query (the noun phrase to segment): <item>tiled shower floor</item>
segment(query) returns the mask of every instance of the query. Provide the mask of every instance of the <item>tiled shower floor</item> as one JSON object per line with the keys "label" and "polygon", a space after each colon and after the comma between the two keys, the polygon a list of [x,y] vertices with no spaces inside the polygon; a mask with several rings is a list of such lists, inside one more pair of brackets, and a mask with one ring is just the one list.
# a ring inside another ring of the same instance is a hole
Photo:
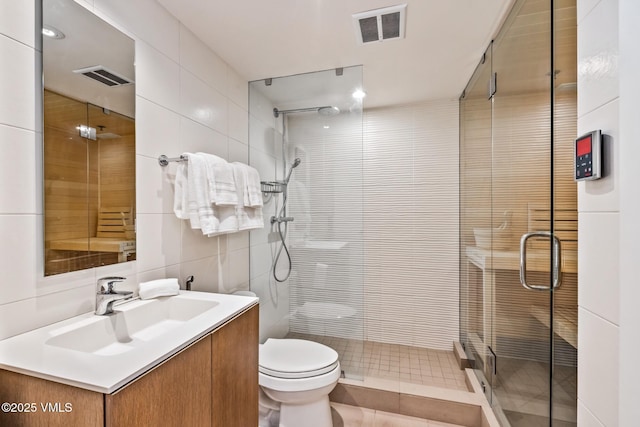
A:
{"label": "tiled shower floor", "polygon": [[404,383],[418,384],[467,391],[464,370],[459,369],[453,351],[434,350],[423,348],[366,341],[365,342],[340,338],[310,335],[297,333],[290,333],[287,338],[307,339],[325,344],[338,352],[341,365],[347,376],[353,378],[363,377],[369,379],[375,378]]}

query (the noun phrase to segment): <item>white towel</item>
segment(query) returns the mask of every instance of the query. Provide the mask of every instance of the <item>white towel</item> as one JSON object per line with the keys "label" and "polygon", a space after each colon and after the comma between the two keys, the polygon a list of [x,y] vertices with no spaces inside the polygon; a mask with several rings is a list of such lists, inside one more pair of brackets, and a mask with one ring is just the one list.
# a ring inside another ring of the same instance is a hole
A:
{"label": "white towel", "polygon": [[261,189],[260,178],[258,171],[254,168],[247,165],[243,165],[244,169],[245,181],[244,205],[250,207],[262,207],[263,205],[262,193]]}
{"label": "white towel", "polygon": [[237,191],[237,195],[239,202],[235,212],[237,219],[237,226],[239,231],[264,227],[264,223],[261,206],[251,207],[249,198],[246,194],[250,191],[247,185],[250,176],[249,169],[253,169],[246,165],[235,161],[233,165],[234,178],[236,182]]}
{"label": "white towel", "polygon": [[174,212],[179,219],[189,219],[189,200],[188,177],[188,163],[184,161],[179,163],[176,172],[174,187]]}
{"label": "white towel", "polygon": [[138,292],[141,300],[148,299],[164,296],[178,295],[180,290],[178,280],[175,278],[170,278],[166,279],[162,279],[145,282],[140,283]]}
{"label": "white towel", "polygon": [[238,202],[234,177],[233,170],[230,164],[220,157],[211,154],[203,153],[197,153],[205,160],[207,169],[207,175],[209,190],[209,198],[211,202],[217,206],[236,206]]}
{"label": "white towel", "polygon": [[188,173],[189,201],[189,216],[192,229],[201,229],[203,234],[208,235],[217,231],[219,227],[219,220],[216,216],[209,197],[209,190],[206,161],[200,154],[188,154]]}

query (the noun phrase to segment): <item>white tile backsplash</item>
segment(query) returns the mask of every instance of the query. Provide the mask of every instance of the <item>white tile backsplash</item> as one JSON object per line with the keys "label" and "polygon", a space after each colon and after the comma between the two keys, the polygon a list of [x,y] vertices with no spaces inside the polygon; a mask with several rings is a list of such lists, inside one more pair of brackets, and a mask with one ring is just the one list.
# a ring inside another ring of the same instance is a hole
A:
{"label": "white tile backsplash", "polygon": [[92,284],[46,295],[35,298],[31,298],[0,305],[0,337],[6,338],[78,315],[95,310],[95,297],[96,285]]}
{"label": "white tile backsplash", "polygon": [[[173,213],[173,198],[174,188],[173,184],[175,177],[176,164],[171,164],[166,167],[160,167],[157,158],[138,155],[136,157],[136,202],[138,214],[158,214],[165,213],[169,214]],[[174,157],[179,154],[173,154]]]}
{"label": "white tile backsplash", "polygon": [[181,220],[177,219],[174,214],[143,214],[139,213],[136,218],[137,246],[137,259],[138,271],[143,272],[149,270],[157,269],[167,265],[176,264],[180,263],[181,249],[180,241],[181,231]]}
{"label": "white tile backsplash", "polygon": [[202,231],[198,229],[191,229],[189,221],[182,221],[182,239],[181,243],[182,257],[181,255],[182,261],[190,261],[213,256],[224,253],[224,248],[221,244],[221,239],[223,242],[226,238],[225,236],[215,237],[207,237],[203,236]]}
{"label": "white tile backsplash", "polygon": [[37,251],[37,247],[33,244],[41,237],[37,233],[37,223],[42,219],[38,215],[0,215],[0,253],[13,255],[0,257],[0,269],[3,273],[2,285],[2,292],[0,292],[0,304],[36,297],[37,266],[40,255]]}

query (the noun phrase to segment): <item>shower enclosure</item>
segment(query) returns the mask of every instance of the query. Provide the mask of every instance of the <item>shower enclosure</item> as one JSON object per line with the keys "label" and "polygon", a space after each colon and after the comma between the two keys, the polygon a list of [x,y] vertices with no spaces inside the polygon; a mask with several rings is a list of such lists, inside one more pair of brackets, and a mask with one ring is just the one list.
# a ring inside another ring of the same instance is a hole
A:
{"label": "shower enclosure", "polygon": [[362,100],[352,97],[354,90],[362,88],[362,67],[358,66],[251,82],[249,87],[250,109],[250,135],[249,154],[250,164],[258,170],[263,182],[265,229],[250,232],[250,248],[251,290],[260,297],[260,337],[262,342],[268,338],[296,337],[318,341],[333,347],[341,356],[340,362],[346,377],[362,379],[363,317],[363,257],[362,162],[363,138]]}
{"label": "shower enclosure", "polygon": [[460,305],[461,341],[490,402],[504,426],[576,426],[577,386],[577,205],[572,163],[573,143],[576,133],[576,8],[573,0],[517,0],[497,37],[489,46],[460,99]]}

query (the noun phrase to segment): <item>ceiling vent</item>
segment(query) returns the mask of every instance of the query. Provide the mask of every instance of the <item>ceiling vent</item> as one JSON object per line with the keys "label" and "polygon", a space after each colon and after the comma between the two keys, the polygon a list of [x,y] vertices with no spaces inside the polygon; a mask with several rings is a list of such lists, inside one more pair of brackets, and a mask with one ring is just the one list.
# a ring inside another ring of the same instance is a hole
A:
{"label": "ceiling vent", "polygon": [[74,73],[81,74],[108,86],[113,87],[126,85],[134,83],[133,81],[101,65],[73,70]]}
{"label": "ceiling vent", "polygon": [[359,13],[353,15],[358,41],[361,44],[397,39],[401,39],[405,37],[406,10],[407,4],[403,4]]}

